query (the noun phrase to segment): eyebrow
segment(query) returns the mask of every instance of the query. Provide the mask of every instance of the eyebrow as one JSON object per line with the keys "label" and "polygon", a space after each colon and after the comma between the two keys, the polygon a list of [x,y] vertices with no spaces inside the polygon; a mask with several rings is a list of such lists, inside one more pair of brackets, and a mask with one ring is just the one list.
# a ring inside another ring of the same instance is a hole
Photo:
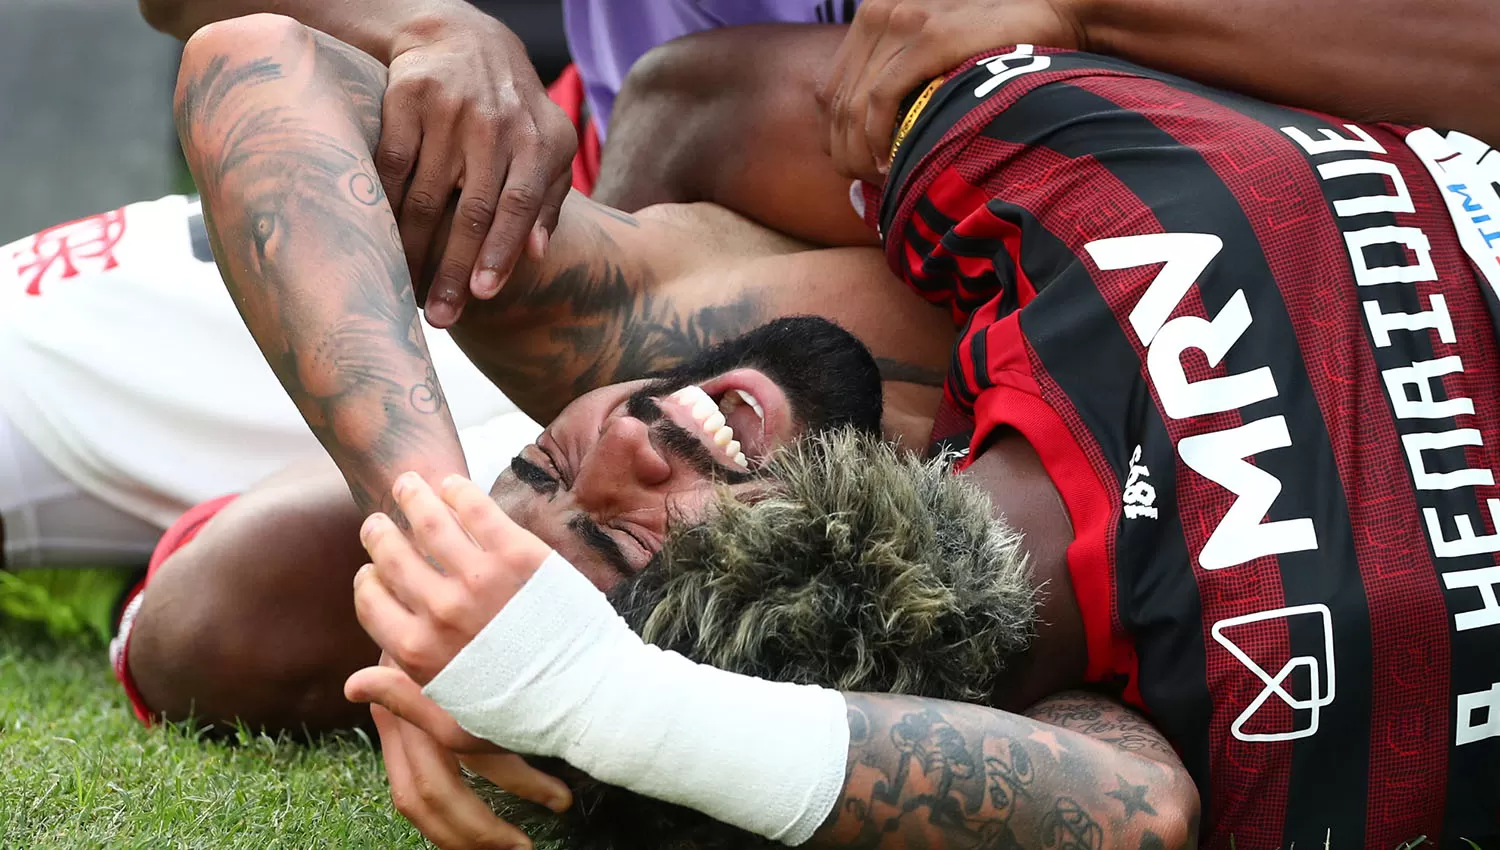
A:
{"label": "eyebrow", "polygon": [[622,576],[627,578],[634,575],[634,571],[618,543],[611,537],[595,522],[585,514],[578,514],[569,521],[568,526],[581,540],[585,545],[593,549],[604,559],[607,564]]}

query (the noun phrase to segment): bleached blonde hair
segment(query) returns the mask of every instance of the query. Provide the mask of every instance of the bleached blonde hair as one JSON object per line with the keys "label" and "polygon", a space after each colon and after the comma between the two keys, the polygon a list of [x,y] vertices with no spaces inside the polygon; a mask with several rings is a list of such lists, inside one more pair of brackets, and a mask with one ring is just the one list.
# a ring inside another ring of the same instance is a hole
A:
{"label": "bleached blonde hair", "polygon": [[[654,563],[610,595],[618,611],[647,641],[716,667],[768,679],[819,685],[846,691],[899,693],[979,703],[990,703],[1004,683],[1008,662],[1026,649],[1033,634],[1036,594],[1018,534],[995,516],[987,494],[939,461],[924,461],[851,429],[809,436],[778,452],[767,464],[765,493],[749,502],[721,493],[707,520],[674,528]],[[499,799],[504,815],[539,838],[580,850],[678,850],[768,846],[772,843],[690,811],[594,781],[553,764],[568,775],[577,803],[563,816]]]}

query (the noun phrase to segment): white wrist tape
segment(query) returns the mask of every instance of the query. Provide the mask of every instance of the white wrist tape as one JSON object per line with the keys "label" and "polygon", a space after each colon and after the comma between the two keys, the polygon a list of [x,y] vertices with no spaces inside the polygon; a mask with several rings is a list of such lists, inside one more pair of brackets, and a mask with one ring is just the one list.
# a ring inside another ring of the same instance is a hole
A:
{"label": "white wrist tape", "polygon": [[823,688],[765,681],[708,667],[644,643],[615,612],[604,596],[555,551],[498,615],[424,689],[424,693],[452,715],[467,732],[522,753],[560,757],[599,780],[694,809],[723,822],[792,846],[806,842],[831,812],[843,785],[848,749],[847,707],[841,693]]}

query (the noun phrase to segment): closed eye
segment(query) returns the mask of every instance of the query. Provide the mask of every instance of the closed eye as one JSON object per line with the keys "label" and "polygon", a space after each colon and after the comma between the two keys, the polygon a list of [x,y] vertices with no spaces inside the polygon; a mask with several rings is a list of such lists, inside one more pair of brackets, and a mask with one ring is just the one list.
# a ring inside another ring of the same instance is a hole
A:
{"label": "closed eye", "polygon": [[555,494],[559,487],[559,479],[542,468],[520,456],[516,456],[512,459],[510,467],[517,479],[540,494],[550,496]]}

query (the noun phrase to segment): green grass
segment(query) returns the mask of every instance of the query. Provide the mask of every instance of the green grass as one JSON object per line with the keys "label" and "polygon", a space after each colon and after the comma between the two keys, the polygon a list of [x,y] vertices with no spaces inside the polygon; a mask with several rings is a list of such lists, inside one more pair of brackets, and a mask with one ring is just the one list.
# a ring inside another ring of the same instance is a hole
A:
{"label": "green grass", "polygon": [[[0,848],[246,848],[419,848],[427,846],[391,806],[380,760],[367,739],[350,737],[308,746],[242,733],[236,743],[208,741],[180,728],[144,729],[132,718],[123,694],[112,678],[97,631],[73,622],[98,622],[88,612],[100,594],[87,588],[70,588],[69,605],[49,597],[30,595],[28,623],[11,610],[0,614]],[[13,586],[0,594],[14,609],[17,592]],[[84,609],[70,621],[64,609]]]}

